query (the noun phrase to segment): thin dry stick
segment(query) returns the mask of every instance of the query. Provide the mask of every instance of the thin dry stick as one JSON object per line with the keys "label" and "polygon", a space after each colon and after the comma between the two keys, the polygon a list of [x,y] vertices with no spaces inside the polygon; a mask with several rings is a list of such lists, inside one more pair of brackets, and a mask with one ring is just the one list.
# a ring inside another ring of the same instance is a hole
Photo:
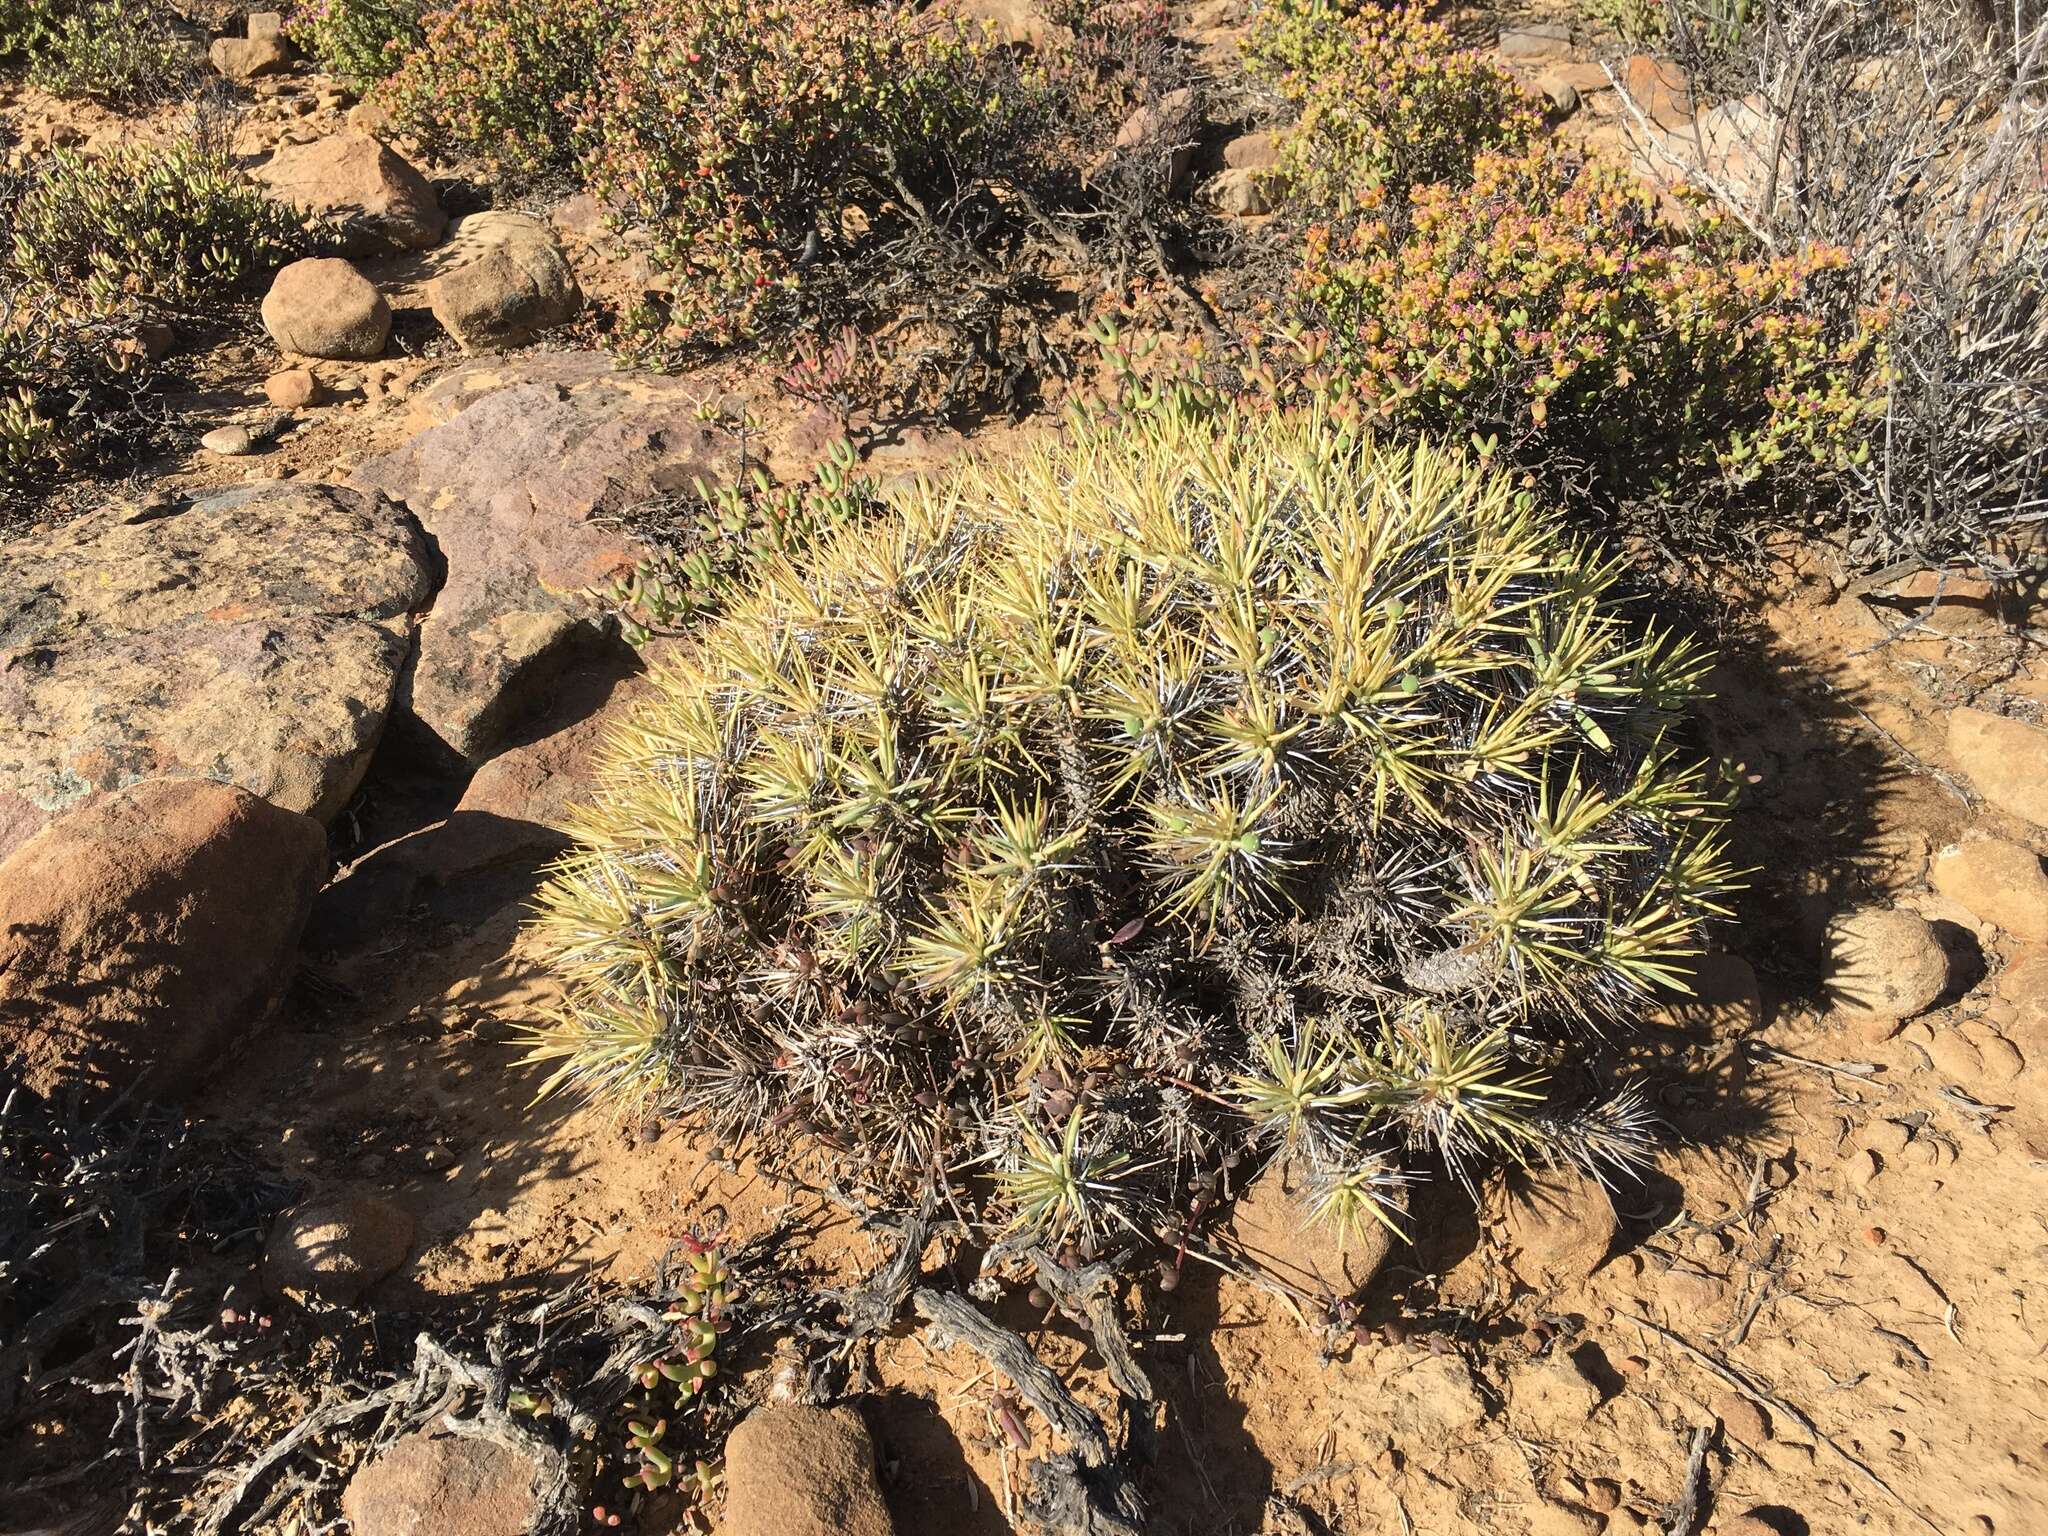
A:
{"label": "thin dry stick", "polygon": [[1902,1497],[1881,1475],[1819,1428],[1810,1416],[1793,1404],[1762,1390],[1741,1373],[1703,1353],[1677,1333],[1644,1317],[1622,1312],[1618,1316],[1665,1339],[1698,1364],[1709,1370],[1754,1402],[1794,1422],[1827,1448],[1930,1530],[1939,1533],[1941,1528],[1920,1510]]}
{"label": "thin dry stick", "polygon": [[1700,1507],[1705,1484],[1705,1469],[1706,1455],[1713,1431],[1711,1424],[1695,1428],[1691,1443],[1682,1497],[1667,1529],[1666,1536],[1691,1536],[1700,1518]]}

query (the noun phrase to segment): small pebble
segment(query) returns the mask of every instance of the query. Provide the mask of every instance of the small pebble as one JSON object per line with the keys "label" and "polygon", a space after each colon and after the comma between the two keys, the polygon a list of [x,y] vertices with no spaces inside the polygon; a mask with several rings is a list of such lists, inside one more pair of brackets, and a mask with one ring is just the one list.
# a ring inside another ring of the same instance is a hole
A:
{"label": "small pebble", "polygon": [[253,435],[246,426],[232,425],[211,430],[201,437],[200,446],[208,452],[222,456],[245,456],[255,451],[256,443]]}
{"label": "small pebble", "polygon": [[264,386],[265,394],[272,404],[282,409],[294,409],[314,404],[320,398],[320,387],[317,379],[309,369],[292,368],[279,371],[266,379]]}
{"label": "small pebble", "polygon": [[1612,1480],[1596,1478],[1587,1481],[1584,1486],[1584,1501],[1587,1507],[1604,1514],[1611,1513],[1620,1506],[1621,1486]]}
{"label": "small pebble", "polygon": [[1888,1241],[1888,1235],[1884,1228],[1872,1226],[1863,1230],[1861,1235],[1865,1243],[1873,1247],[1881,1247]]}

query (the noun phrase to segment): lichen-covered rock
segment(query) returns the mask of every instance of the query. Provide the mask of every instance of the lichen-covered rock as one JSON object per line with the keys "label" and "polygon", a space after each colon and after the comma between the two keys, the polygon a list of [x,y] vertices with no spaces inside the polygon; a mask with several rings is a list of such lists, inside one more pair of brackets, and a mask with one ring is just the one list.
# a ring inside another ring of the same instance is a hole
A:
{"label": "lichen-covered rock", "polygon": [[380,357],[388,341],[392,322],[390,309],[380,292],[347,261],[336,258],[310,258],[291,263],[278,272],[260,307],[265,329],[284,352],[309,357],[339,360],[365,360]]}
{"label": "lichen-covered rock", "polygon": [[414,617],[434,591],[429,556],[416,524],[390,504],[360,491],[300,482],[263,482],[150,513],[113,505],[58,530],[0,545],[0,769],[0,856],[68,806],[148,777],[204,777],[238,785],[283,807],[324,821],[338,813],[354,790],[381,734],[410,646]]}
{"label": "lichen-covered rock", "polygon": [[797,1404],[772,1404],[755,1410],[730,1434],[726,1449],[725,1536],[893,1536],[894,1526],[876,1480],[874,1451],[866,1426],[849,1407],[826,1408]]}
{"label": "lichen-covered rock", "polygon": [[189,1088],[225,1048],[265,1016],[289,980],[299,938],[326,865],[326,842],[319,824],[226,784],[186,779],[138,783],[60,817],[0,862],[0,1060],[12,1060],[25,1084],[43,1094],[74,1088],[90,1101],[135,1089],[145,1097],[174,1097]]}
{"label": "lichen-covered rock", "polygon": [[647,550],[609,518],[660,492],[685,490],[699,477],[716,482],[737,460],[730,437],[697,419],[704,386],[688,380],[618,372],[605,359],[563,353],[503,367],[481,365],[438,382],[421,409],[446,416],[395,452],[362,465],[351,482],[405,502],[436,541],[448,568],[444,586],[423,626],[407,703],[413,717],[460,759],[480,762],[497,748],[513,725],[536,714],[564,669],[611,632],[611,622],[591,592],[630,568]]}
{"label": "lichen-covered rock", "polygon": [[337,1304],[352,1304],[362,1293],[398,1268],[411,1248],[415,1229],[413,1217],[401,1207],[375,1195],[352,1194],[309,1200],[286,1214],[273,1231],[265,1253],[264,1282],[273,1295],[305,1291]]}
{"label": "lichen-covered rock", "polygon": [[441,325],[466,351],[481,351],[525,345],[543,331],[571,320],[582,306],[582,294],[572,270],[547,225],[529,215],[494,211],[463,218],[445,248],[467,253],[463,259],[443,261],[423,286],[425,302]]}
{"label": "lichen-covered rock", "polygon": [[414,168],[374,136],[350,130],[305,143],[284,145],[252,175],[298,212],[335,228],[344,255],[364,255],[429,247],[443,238],[448,222],[431,185]]}

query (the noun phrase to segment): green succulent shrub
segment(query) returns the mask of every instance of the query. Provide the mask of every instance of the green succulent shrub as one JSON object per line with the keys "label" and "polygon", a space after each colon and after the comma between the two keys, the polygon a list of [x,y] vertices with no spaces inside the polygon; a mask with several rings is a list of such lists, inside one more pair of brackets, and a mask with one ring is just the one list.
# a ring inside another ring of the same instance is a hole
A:
{"label": "green succulent shrub", "polygon": [[1329,0],[1271,0],[1261,8],[1245,46],[1248,70],[1276,90],[1298,114],[1281,145],[1289,182],[1310,201],[1335,203],[1368,186],[1395,198],[1409,185],[1465,181],[1477,156],[1488,150],[1514,150],[1535,138],[1542,118],[1512,74],[1475,51],[1456,48],[1448,28],[1429,19],[1420,4],[1358,6]]}
{"label": "green succulent shrub", "polygon": [[892,199],[906,210],[939,193],[948,172],[973,163],[991,139],[1006,135],[1033,103],[1024,85],[983,95],[1009,57],[979,33],[939,21],[913,28],[901,11],[831,0],[670,0],[642,11],[613,74],[592,93],[581,121],[593,148],[588,165],[594,189],[652,235],[656,264],[674,276],[676,293],[647,338],[653,350],[684,351],[746,339],[804,313],[806,291],[837,277],[825,247],[850,244],[845,210],[858,207],[867,218]]}
{"label": "green succulent shrub", "polygon": [[[304,0],[287,15],[285,31],[292,42],[338,77],[359,83],[381,80],[423,43],[422,19],[430,0]],[[465,0],[451,0],[456,9],[464,8]]]}
{"label": "green succulent shrub", "polygon": [[61,97],[94,99],[116,106],[170,99],[180,94],[198,71],[199,52],[174,11],[160,0],[0,0],[0,58],[19,58],[30,83]]}
{"label": "green succulent shrub", "polygon": [[1612,593],[1618,570],[1507,483],[1451,452],[1378,446],[1317,414],[1220,415],[1171,403],[1120,424],[1081,420],[1066,442],[909,492],[888,514],[795,555],[769,556],[688,651],[657,666],[655,698],[617,730],[570,854],[539,893],[535,936],[566,997],[530,1040],[557,1085],[639,1112],[671,1113],[764,1156],[812,1155],[891,1202],[933,1185],[1020,1237],[1088,1245],[1127,1230],[1163,1232],[1191,1186],[1262,1148],[1310,1169],[1318,1211],[1351,1229],[1387,1215],[1403,1180],[1431,1164],[1473,1180],[1492,1164],[1567,1159],[1610,1172],[1641,1154],[1645,1106],[1632,1090],[1589,1099],[1555,1066],[1635,1019],[1675,978],[1730,885],[1720,776],[1684,756],[1677,734],[1707,661],[1690,645],[1630,628]]}
{"label": "green succulent shrub", "polygon": [[377,93],[401,127],[436,155],[476,157],[496,183],[520,188],[560,178],[577,164],[575,118],[584,97],[601,75],[607,53],[618,44],[629,8],[613,0],[573,0],[569,5],[540,0],[464,0],[425,15],[419,41]]}
{"label": "green succulent shrub", "polygon": [[1840,250],[1812,245],[1775,257],[1759,254],[1747,234],[1697,200],[1687,228],[1673,228],[1653,191],[1621,166],[1549,142],[1477,156],[1468,180],[1417,186],[1399,203],[1364,186],[1351,213],[1308,229],[1284,309],[1287,320],[1328,342],[1323,369],[1364,421],[1407,431],[1497,438],[1518,456],[1599,488],[1607,498],[1676,490],[1706,479],[1725,492],[1793,491],[1860,460],[1886,400],[1885,311],[1848,301]]}
{"label": "green succulent shrub", "polygon": [[165,315],[215,316],[222,302],[248,295],[276,266],[312,248],[315,238],[291,211],[267,198],[239,169],[220,138],[204,131],[165,145],[130,143],[100,156],[62,149],[46,156],[0,207],[0,486],[15,491],[77,465],[105,446],[149,441],[149,417],[141,405],[163,340],[148,336]]}
{"label": "green succulent shrub", "polygon": [[43,162],[11,212],[11,274],[20,281],[82,296],[103,309],[135,297],[182,308],[243,291],[310,247],[303,222],[243,174],[224,145],[203,134],[164,145],[130,143],[100,155],[58,149]]}

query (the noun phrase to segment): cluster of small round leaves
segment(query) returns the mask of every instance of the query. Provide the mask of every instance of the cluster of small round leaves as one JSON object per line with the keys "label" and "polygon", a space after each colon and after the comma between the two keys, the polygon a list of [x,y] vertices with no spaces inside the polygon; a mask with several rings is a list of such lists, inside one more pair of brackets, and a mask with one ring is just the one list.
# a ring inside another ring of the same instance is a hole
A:
{"label": "cluster of small round leaves", "polygon": [[1334,203],[1373,187],[1396,197],[1410,185],[1465,179],[1476,155],[1491,149],[1514,149],[1533,140],[1541,124],[1541,117],[1513,75],[1475,51],[1457,48],[1448,29],[1415,3],[1353,6],[1332,0],[1273,0],[1262,8],[1246,44],[1246,61],[1253,75],[1270,83],[1299,114],[1283,141],[1283,159],[1296,193],[1314,202]]}
{"label": "cluster of small round leaves", "polygon": [[1040,1237],[1085,1242],[1134,1223],[1247,1144],[1284,1144],[1328,1181],[1318,1203],[1341,1218],[1419,1154],[1467,1174],[1503,1157],[1625,1158],[1640,1127],[1631,1098],[1602,1112],[1553,1093],[1544,1066],[1592,1028],[1625,1025],[1674,974],[1727,887],[1721,784],[1671,740],[1706,663],[1690,646],[1632,630],[1607,594],[1618,571],[1505,483],[1451,454],[1375,447],[1317,415],[1242,417],[1165,409],[1118,425],[1080,421],[1062,443],[910,493],[890,514],[804,553],[768,558],[686,655],[656,670],[657,696],[617,732],[574,850],[541,892],[536,934],[567,999],[531,1042],[560,1085],[694,1119],[727,1143],[810,1151],[888,1198],[942,1179],[992,1192],[987,1210]]}
{"label": "cluster of small round leaves", "polygon": [[1842,466],[1858,455],[1884,400],[1883,315],[1831,302],[1827,287],[1846,259],[1840,251],[1816,246],[1768,257],[1702,207],[1682,235],[1670,227],[1653,192],[1618,165],[1548,142],[1516,152],[1480,154],[1468,181],[1415,187],[1400,206],[1368,191],[1350,217],[1310,228],[1295,273],[1291,315],[1326,336],[1331,377],[1370,421],[1427,431],[1534,439],[1639,492],[1684,475],[1713,474],[1739,489],[1782,466]]}
{"label": "cluster of small round leaves", "polygon": [[579,145],[573,124],[586,94],[602,73],[608,53],[618,46],[629,10],[617,0],[468,0],[429,13],[421,23],[421,37],[376,94],[402,127],[433,153],[476,157],[492,180],[502,185],[528,186],[561,176],[576,167]]}
{"label": "cluster of small round leaves", "polygon": [[[294,43],[337,77],[358,82],[378,81],[400,65],[422,43],[422,16],[430,7],[430,0],[302,0],[288,14],[284,30]],[[457,11],[467,8],[470,0],[458,0],[447,9]]]}
{"label": "cluster of small round leaves", "polygon": [[994,48],[991,36],[942,19],[836,0],[667,0],[639,13],[612,69],[585,98],[577,128],[587,145],[583,171],[600,197],[652,236],[654,261],[673,281],[673,295],[660,311],[639,315],[629,330],[630,349],[656,361],[753,337],[801,313],[807,270],[819,263],[821,244],[838,240],[887,200],[931,189],[933,165],[971,161],[981,138],[1013,114],[1018,104],[985,92],[989,77],[972,66]]}

